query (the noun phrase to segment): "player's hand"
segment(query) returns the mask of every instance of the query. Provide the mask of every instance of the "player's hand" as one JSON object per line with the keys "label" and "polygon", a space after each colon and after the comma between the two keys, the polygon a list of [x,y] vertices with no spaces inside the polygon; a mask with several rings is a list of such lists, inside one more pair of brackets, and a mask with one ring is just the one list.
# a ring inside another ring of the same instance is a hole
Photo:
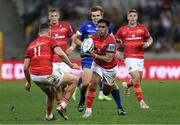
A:
{"label": "player's hand", "polygon": [[116,57],[121,60],[125,59],[124,58],[124,56],[122,52],[118,51],[116,51]]}
{"label": "player's hand", "polygon": [[143,49],[148,48],[150,44],[148,42],[144,42],[143,47]]}
{"label": "player's hand", "polygon": [[26,82],[25,87],[26,92],[27,91],[30,91],[31,87],[31,83]]}
{"label": "player's hand", "polygon": [[76,69],[80,70],[80,67],[75,63],[73,63],[71,67],[72,69]]}
{"label": "player's hand", "polygon": [[98,55],[93,52],[88,51],[87,53],[92,57],[94,58]]}

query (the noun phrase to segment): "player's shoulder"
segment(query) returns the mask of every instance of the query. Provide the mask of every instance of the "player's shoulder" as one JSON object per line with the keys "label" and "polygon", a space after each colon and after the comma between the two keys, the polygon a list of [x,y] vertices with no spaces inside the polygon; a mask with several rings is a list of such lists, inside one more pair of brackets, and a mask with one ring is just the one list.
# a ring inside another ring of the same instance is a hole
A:
{"label": "player's shoulder", "polygon": [[148,28],[143,24],[138,23],[138,25],[137,26],[141,28]]}
{"label": "player's shoulder", "polygon": [[93,24],[92,21],[88,20],[90,21],[85,21],[81,24],[84,26],[92,25]]}
{"label": "player's shoulder", "polygon": [[60,25],[70,26],[69,25],[71,24],[69,22],[65,21],[60,21]]}
{"label": "player's shoulder", "polygon": [[111,34],[108,34],[108,37],[109,41],[114,42],[116,42],[115,36]]}
{"label": "player's shoulder", "polygon": [[128,29],[128,25],[123,25],[119,27],[118,32],[120,32]]}
{"label": "player's shoulder", "polygon": [[93,39],[95,39],[99,38],[98,33],[96,33],[89,36]]}
{"label": "player's shoulder", "polygon": [[128,25],[122,25],[119,29],[123,30],[128,28]]}

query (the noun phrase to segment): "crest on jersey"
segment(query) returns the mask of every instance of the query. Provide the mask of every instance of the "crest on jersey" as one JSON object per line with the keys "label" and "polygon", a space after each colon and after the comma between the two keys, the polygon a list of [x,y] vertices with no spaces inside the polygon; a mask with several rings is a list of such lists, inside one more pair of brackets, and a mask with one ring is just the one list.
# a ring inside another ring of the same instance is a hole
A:
{"label": "crest on jersey", "polygon": [[137,33],[141,33],[142,31],[143,30],[139,29],[138,28]]}
{"label": "crest on jersey", "polygon": [[101,48],[105,48],[106,46],[106,44],[104,42],[101,47]]}
{"label": "crest on jersey", "polygon": [[61,28],[60,30],[61,32],[65,32],[67,30],[65,28]]}

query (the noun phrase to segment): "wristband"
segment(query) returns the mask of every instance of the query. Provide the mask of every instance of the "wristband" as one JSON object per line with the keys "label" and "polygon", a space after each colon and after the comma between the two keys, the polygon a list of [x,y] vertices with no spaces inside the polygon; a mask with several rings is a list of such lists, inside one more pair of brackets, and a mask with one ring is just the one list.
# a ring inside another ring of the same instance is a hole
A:
{"label": "wristband", "polygon": [[146,43],[149,48],[149,46],[150,44],[147,42]]}
{"label": "wristband", "polygon": [[96,59],[98,55],[96,53],[94,56],[95,60]]}

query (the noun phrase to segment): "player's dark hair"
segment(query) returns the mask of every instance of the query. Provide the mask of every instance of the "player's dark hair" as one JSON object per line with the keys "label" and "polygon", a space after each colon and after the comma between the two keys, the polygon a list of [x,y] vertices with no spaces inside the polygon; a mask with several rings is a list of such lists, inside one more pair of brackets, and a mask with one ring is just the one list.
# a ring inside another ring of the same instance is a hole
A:
{"label": "player's dark hair", "polygon": [[97,24],[101,23],[105,23],[109,28],[110,22],[106,19],[102,19],[98,20],[98,23]]}
{"label": "player's dark hair", "polygon": [[50,8],[48,12],[51,13],[56,12],[60,13],[59,9],[55,8],[51,8],[51,10]]}
{"label": "player's dark hair", "polygon": [[129,15],[131,13],[136,13],[138,16],[138,13],[136,9],[132,9],[128,11],[127,15]]}
{"label": "player's dark hair", "polygon": [[39,28],[39,32],[42,32],[49,29],[49,24],[47,23],[42,23],[44,24],[40,24]]}
{"label": "player's dark hair", "polygon": [[98,5],[93,5],[95,6],[92,6],[90,10],[92,12],[99,11],[103,14],[102,15],[104,14],[104,10],[102,6]]}

